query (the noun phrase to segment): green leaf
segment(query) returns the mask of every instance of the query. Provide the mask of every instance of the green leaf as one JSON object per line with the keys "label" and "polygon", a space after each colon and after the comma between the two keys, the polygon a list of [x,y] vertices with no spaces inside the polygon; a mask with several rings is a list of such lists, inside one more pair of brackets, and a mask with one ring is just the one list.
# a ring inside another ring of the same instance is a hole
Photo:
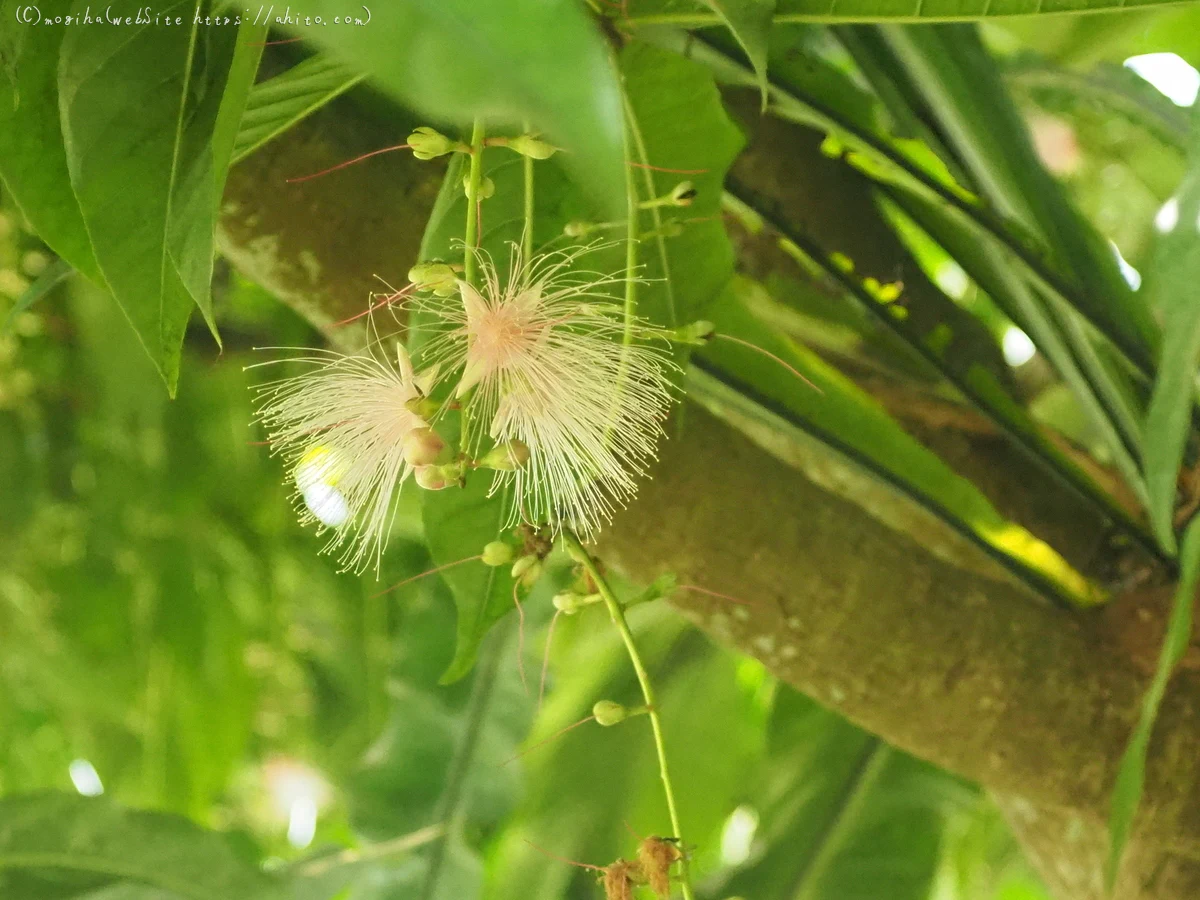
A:
{"label": "green leaf", "polygon": [[[1068,275],[1076,288],[1068,301],[1130,353],[1139,364],[1147,364],[1161,337],[1146,305],[1136,298],[1121,274],[1111,248],[1068,201],[1062,189],[1041,164],[996,66],[972,25],[946,25],[916,31],[888,25],[879,30],[900,61],[901,78],[906,78],[944,134],[956,157],[977,188],[1004,217],[1032,230],[1041,245],[1051,250],[1057,268]],[[1126,443],[1140,451],[1139,415],[1122,382],[1123,373],[1116,371],[1096,349],[1096,341],[1063,311],[1059,329]],[[1051,305],[1060,302],[1051,296],[1047,301]]]}
{"label": "green leaf", "polygon": [[768,88],[768,42],[776,4],[775,0],[704,0],[705,4],[713,10],[730,30],[746,54],[755,72],[762,97],[762,105],[765,112],[769,97]]}
{"label": "green leaf", "polygon": [[[1142,474],[1111,419],[1101,397],[1063,331],[1062,311],[1049,304],[1019,277],[1008,252],[992,244],[979,242],[963,224],[961,215],[902,189],[884,188],[883,195],[893,201],[913,223],[942,247],[1008,317],[1026,332],[1066,384],[1128,484],[1140,495],[1145,495]],[[1048,440],[1032,422],[1020,405],[1010,399],[1009,404],[992,403],[993,414],[1005,421],[1011,433],[1042,459],[1078,493],[1137,537],[1140,542],[1154,549],[1145,529]]]}
{"label": "green leaf", "polygon": [[212,140],[237,35],[231,28],[155,27],[152,23],[114,28],[66,29],[59,66],[60,107],[71,181],[104,279],[173,394],[177,380],[183,333],[193,305],[198,306],[215,334],[210,294],[217,195]]}
{"label": "green leaf", "polygon": [[1145,424],[1146,438],[1145,463],[1152,524],[1162,546],[1172,550],[1175,545],[1174,520],[1176,489],[1179,472],[1191,427],[1191,415],[1196,395],[1197,364],[1200,360],[1200,305],[1195,301],[1194,289],[1200,274],[1200,247],[1196,239],[1195,226],[1200,216],[1200,166],[1194,164],[1176,196],[1177,214],[1174,226],[1159,237],[1143,291],[1147,305],[1162,312],[1164,338],[1158,376],[1154,386]]}
{"label": "green leaf", "polygon": [[64,260],[58,259],[44,270],[17,300],[9,311],[3,323],[0,327],[0,334],[9,331],[20,314],[28,309],[35,303],[68,277],[74,270],[72,266]]}
{"label": "green leaf", "polygon": [[[623,52],[620,60],[631,120],[632,155],[638,164],[686,170],[680,174],[642,169],[637,190],[643,202],[664,195],[685,180],[693,185],[697,196],[689,207],[657,207],[641,217],[643,226],[655,236],[642,242],[642,275],[646,281],[639,293],[639,315],[673,328],[701,316],[733,277],[734,253],[720,217],[722,184],[728,169],[745,140],[725,111],[711,73],[702,66],[651,45],[633,41]],[[680,234],[670,234],[672,227],[682,227]]]}
{"label": "green leaf", "polygon": [[769,722],[769,750],[745,802],[759,814],[755,843],[764,848],[731,872],[711,896],[771,897],[787,900],[886,896],[890,900],[925,900],[931,893],[949,820],[973,799],[973,790],[935,767],[903,754],[789,688],[780,687]]}
{"label": "green leaf", "polygon": [[403,866],[394,873],[411,883],[412,895],[451,900],[478,896],[479,862],[477,848],[466,843],[482,829],[491,829],[508,814],[517,797],[519,769],[502,765],[516,754],[516,746],[528,727],[530,701],[518,683],[514,641],[499,632],[492,635],[472,676],[446,687],[437,680],[456,644],[451,621],[455,615],[444,584],[429,578],[414,592],[410,590],[397,606],[396,640],[390,677],[391,712],[381,735],[366,752],[348,787],[355,830],[382,842],[363,848],[363,857],[377,856],[398,842],[410,852],[411,836],[430,825],[442,831],[415,856],[416,866]]}
{"label": "green leaf", "polygon": [[[525,841],[560,856],[595,864],[633,856],[637,843],[629,828],[641,834],[670,834],[670,820],[664,803],[649,722],[643,717],[607,729],[590,722],[554,738],[559,731],[588,715],[594,702],[601,697],[633,707],[643,703],[625,648],[599,604],[577,616],[563,617],[555,628],[553,672],[558,675],[524,757],[527,786],[523,802],[499,839],[486,893],[489,900],[524,900],[535,897],[591,897],[596,890],[594,874],[549,860]],[[695,846],[695,871],[709,872],[719,867],[720,836],[726,819],[746,793],[747,775],[761,764],[770,681],[759,664],[719,649],[662,603],[641,606],[632,619],[639,651],[653,675],[680,817],[688,844]],[[622,597],[635,592],[618,588]]]}
{"label": "green leaf", "polygon": [[[718,414],[754,431],[762,439],[801,440],[805,431],[835,452],[848,455],[850,467],[862,466],[882,483],[870,504],[872,512],[899,529],[920,535],[924,543],[940,543],[924,520],[931,515],[986,551],[1020,579],[1083,607],[1103,601],[1104,592],[1071,567],[1053,548],[999,514],[975,485],[953,472],[940,458],[913,439],[864,392],[810,351],[780,336],[754,318],[732,290],[712,313],[718,336],[702,354],[704,370],[688,374],[691,395]],[[719,339],[723,332],[779,357],[772,360],[746,347]],[[778,360],[802,373],[817,389],[798,380]],[[709,372],[714,367],[738,383],[732,386]],[[889,485],[908,496],[888,500]],[[846,474],[843,487],[855,480]]]}
{"label": "green leaf", "polygon": [[[1061,14],[1183,6],[1190,0],[779,0],[772,20],[774,24],[868,22],[923,23],[1040,15]],[[680,27],[702,27],[722,24],[722,18],[704,10],[709,0],[693,3],[691,9],[668,0],[659,5],[639,4],[636,14],[620,19],[633,27],[668,24]]]}
{"label": "green leaf", "polygon": [[[422,510],[428,544],[433,559],[450,561],[476,555],[489,543],[503,538],[511,500],[507,492],[490,497],[490,474],[485,470],[473,473],[464,488],[422,492]],[[490,567],[480,562],[447,570],[442,576],[452,589],[458,606],[457,644],[454,657],[442,678],[442,683],[451,683],[465,676],[474,664],[480,644],[492,625],[515,608],[512,577],[507,567]]]}
{"label": "green leaf", "polygon": [[56,27],[30,27],[17,29],[25,35],[21,66],[16,71],[16,82],[11,91],[6,84],[0,85],[0,175],[5,189],[41,238],[61,257],[97,284],[104,285],[78,203],[72,190],[59,115],[59,93],[57,74],[59,48],[68,29]]}
{"label": "green leaf", "polygon": [[305,60],[282,74],[255,85],[251,89],[241,121],[232,155],[231,164],[237,163],[297,123],[361,82],[367,76],[352,69],[340,61],[320,54]]}
{"label": "green leaf", "polygon": [[1140,717],[1122,758],[1112,796],[1109,825],[1111,843],[1105,876],[1110,891],[1115,884],[1125,846],[1130,835],[1143,791],[1147,753],[1158,711],[1174,670],[1185,654],[1192,636],[1193,605],[1200,573],[1200,518],[1194,518],[1185,531],[1180,555],[1181,567],[1170,618],[1153,679],[1143,699]]}
{"label": "green leaf", "polygon": [[[588,190],[596,207],[607,215],[618,216],[623,204],[623,166],[621,100],[615,74],[603,37],[576,0],[498,0],[482,4],[472,0],[415,0],[374,12],[374,21],[361,26],[298,29],[297,34],[327,46],[344,60],[367,71],[379,84],[426,115],[466,123],[479,116],[491,127],[521,128],[526,120],[565,150],[562,163]],[[346,12],[345,5],[334,0],[316,0],[304,13],[322,14],[330,21]]]}
{"label": "green leaf", "polygon": [[149,889],[164,900],[271,900],[282,897],[282,884],[243,862],[219,834],[204,830],[184,819],[173,816],[125,809],[104,798],[90,799],[71,794],[45,793],[7,797],[0,801],[0,895],[29,897],[30,879],[50,875],[66,875],[117,891],[113,897],[143,897],[135,888]]}
{"label": "green leaf", "polygon": [[236,48],[230,66],[212,137],[212,154],[214,171],[215,203],[219,209],[228,168],[233,164],[234,151],[242,135],[243,126],[268,30],[267,25],[256,25],[251,21],[244,21],[238,27]]}

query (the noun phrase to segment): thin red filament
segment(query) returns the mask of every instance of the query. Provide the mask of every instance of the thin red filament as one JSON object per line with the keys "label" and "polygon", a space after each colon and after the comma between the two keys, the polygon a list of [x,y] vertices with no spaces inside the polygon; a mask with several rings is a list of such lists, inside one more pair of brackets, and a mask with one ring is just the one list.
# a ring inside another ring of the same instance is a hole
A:
{"label": "thin red filament", "polygon": [[791,365],[778,356],[752,343],[733,336],[717,332],[714,337],[733,342],[755,351],[771,359],[785,368],[795,376],[820,394],[825,394],[820,388]]}
{"label": "thin red filament", "polygon": [[666,173],[695,175],[706,174],[711,170],[708,169],[688,169],[663,167],[642,163],[632,161],[628,161],[628,165],[637,168]]}
{"label": "thin red filament", "polygon": [[286,183],[298,183],[307,181],[347,167],[372,157],[392,151],[411,148],[410,144],[401,144],[372,151],[312,174],[285,179]]}
{"label": "thin red filament", "polygon": [[519,579],[513,584],[512,598],[519,617],[518,628],[518,654],[517,665],[522,686],[527,696],[531,695],[526,676],[524,661],[525,657],[525,615],[518,594],[520,583]]}
{"label": "thin red filament", "polygon": [[390,304],[399,299],[408,295],[417,285],[410,285],[385,297],[384,299],[371,306],[366,310],[341,321],[333,323],[332,327],[338,327],[346,325],[372,313],[382,307]]}
{"label": "thin red filament", "polygon": [[469,562],[481,559],[481,555],[479,554],[439,566],[404,580],[372,596],[371,600],[396,590],[408,584],[424,578],[463,564]]}
{"label": "thin red filament", "polygon": [[560,730],[552,735],[517,754],[500,765],[506,766],[533,751],[557,739],[568,732],[595,719],[595,715],[590,715]]}

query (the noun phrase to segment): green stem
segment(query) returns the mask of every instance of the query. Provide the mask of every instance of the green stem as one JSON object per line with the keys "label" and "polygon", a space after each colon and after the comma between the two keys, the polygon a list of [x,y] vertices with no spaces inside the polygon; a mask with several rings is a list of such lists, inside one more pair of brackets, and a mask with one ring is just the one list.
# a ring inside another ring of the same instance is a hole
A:
{"label": "green stem", "polygon": [[[636,313],[637,299],[637,288],[638,248],[640,236],[639,200],[632,166],[626,165],[627,233],[623,345],[627,347],[632,344],[634,318]],[[626,161],[630,159],[630,146],[629,133],[632,126],[626,125],[624,155]],[[620,376],[625,374],[625,362],[623,358]],[[632,117],[627,114],[627,120]]]}
{"label": "green stem", "polygon": [[[532,257],[533,245],[533,229],[535,205],[534,188],[534,158],[525,154],[522,158],[523,166],[524,196],[524,224],[522,238],[523,260],[525,265],[528,266]],[[526,133],[531,132],[531,125],[527,122],[524,127]]]}
{"label": "green stem", "polygon": [[482,154],[484,139],[484,129],[481,119],[475,118],[472,134],[469,176],[466,191],[466,225],[464,233],[464,281],[474,286],[476,262],[473,251],[478,240],[477,227],[477,211],[480,186],[482,178],[481,172]]}
{"label": "green stem", "polygon": [[[652,684],[625,617],[623,607],[591,556],[573,532],[563,531],[564,540],[575,558],[579,559],[596,586],[604,602],[612,621],[622,638],[638,680],[651,724],[658,758],[660,773],[674,837],[683,845],[684,841],[667,762],[664,734]],[[691,886],[688,860],[685,853],[680,862],[681,872],[680,879],[684,900],[696,900]]]}
{"label": "green stem", "polygon": [[426,844],[442,838],[446,830],[443,823],[437,823],[404,835],[375,844],[369,844],[363,847],[346,849],[327,857],[297,865],[293,868],[300,876],[310,878],[322,875],[340,866],[357,864],[362,862],[403,855]]}

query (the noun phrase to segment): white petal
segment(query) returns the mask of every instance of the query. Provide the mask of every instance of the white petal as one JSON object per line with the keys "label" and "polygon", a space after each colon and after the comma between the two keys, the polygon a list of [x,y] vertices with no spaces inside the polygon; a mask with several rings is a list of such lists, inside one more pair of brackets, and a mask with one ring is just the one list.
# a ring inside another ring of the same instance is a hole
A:
{"label": "white petal", "polygon": [[337,528],[346,523],[350,517],[349,505],[343,495],[337,489],[321,483],[315,483],[303,489],[302,494],[305,504],[316,518],[328,527]]}

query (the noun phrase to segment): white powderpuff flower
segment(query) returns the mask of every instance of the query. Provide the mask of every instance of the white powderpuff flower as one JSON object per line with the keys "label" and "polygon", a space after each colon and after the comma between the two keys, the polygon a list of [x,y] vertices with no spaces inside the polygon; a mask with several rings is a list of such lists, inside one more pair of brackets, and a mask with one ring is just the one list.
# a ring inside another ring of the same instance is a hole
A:
{"label": "white powderpuff flower", "polygon": [[348,356],[329,351],[311,351],[318,355],[296,359],[313,367],[307,372],[260,386],[255,392],[256,418],[263,424],[273,453],[285,458],[295,483],[297,508],[302,523],[314,523],[332,531],[324,552],[339,550],[341,569],[360,572],[372,564],[377,569],[389,536],[393,517],[393,497],[413,469],[404,458],[405,437],[428,422],[409,409],[409,401],[424,395],[405,349],[398,346],[396,366],[368,352]]}
{"label": "white powderpuff flower", "polygon": [[487,443],[500,447],[517,440],[528,448],[528,460],[510,470],[498,472],[491,492],[510,484],[515,488],[511,521],[571,528],[586,539],[636,492],[636,483],[654,456],[674,394],[669,374],[675,369],[663,331],[633,318],[627,329],[623,306],[610,293],[613,286],[626,284],[625,278],[573,270],[578,256],[595,248],[547,253],[524,262],[514,243],[509,276],[504,286],[488,255],[476,252],[483,289],[458,281],[460,298],[423,298],[420,302],[436,334],[424,348],[422,359],[444,373],[462,372],[453,393],[464,403],[464,448],[477,458]]}

